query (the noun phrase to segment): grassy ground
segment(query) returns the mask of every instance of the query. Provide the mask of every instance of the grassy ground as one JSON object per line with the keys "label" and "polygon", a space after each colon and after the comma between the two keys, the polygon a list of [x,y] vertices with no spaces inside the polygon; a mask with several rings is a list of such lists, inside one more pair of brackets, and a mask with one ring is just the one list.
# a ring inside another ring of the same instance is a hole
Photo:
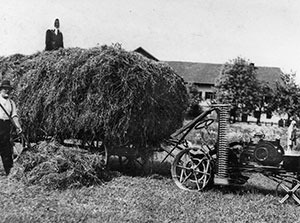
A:
{"label": "grassy ground", "polygon": [[[211,190],[203,192],[189,192],[181,190],[176,187],[171,179],[157,175],[153,175],[149,177],[137,177],[123,176],[115,178],[110,182],[102,186],[93,187],[60,191],[46,191],[42,188],[36,186],[26,187],[20,184],[1,177],[0,207],[1,217],[0,222],[299,222],[300,216],[300,208],[290,201],[281,205],[276,196],[266,188],[256,185],[250,185],[240,188],[215,188]],[[267,180],[258,175],[251,181],[260,181]]]}
{"label": "grassy ground", "polygon": [[263,176],[258,174],[253,175],[245,186],[239,187],[218,187],[202,192],[192,192],[184,191],[176,187],[166,170],[145,177],[120,175],[104,185],[78,189],[70,189],[62,191],[46,190],[39,186],[25,186],[4,176],[4,171],[0,179],[0,209],[1,217],[0,222],[125,222],[300,222],[300,208],[291,199],[282,205],[278,201],[283,195],[276,196],[275,191],[276,184]]}
{"label": "grassy ground", "polygon": [[[61,191],[55,190],[47,190],[39,186],[27,186],[4,176],[3,166],[0,166],[0,211],[1,215],[0,222],[101,222],[216,222],[300,222],[300,209],[291,198],[283,204],[278,203],[283,194],[276,196],[275,191],[276,184],[260,174],[253,174],[247,184],[241,187],[215,187],[203,192],[192,192],[184,191],[176,187],[169,175],[170,163],[164,164],[160,170],[155,162],[154,174],[146,177],[137,176],[133,177],[128,175],[122,174],[104,185],[77,189],[70,189]],[[161,153],[153,158],[158,159]]]}

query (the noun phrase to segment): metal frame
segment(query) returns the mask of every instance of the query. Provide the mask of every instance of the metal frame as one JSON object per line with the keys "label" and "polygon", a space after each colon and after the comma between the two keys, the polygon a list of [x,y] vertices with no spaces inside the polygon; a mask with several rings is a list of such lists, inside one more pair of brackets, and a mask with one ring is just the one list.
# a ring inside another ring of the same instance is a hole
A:
{"label": "metal frame", "polygon": [[[219,185],[231,185],[235,184],[233,179],[230,179],[229,172],[229,168],[232,168],[236,171],[242,173],[260,173],[277,183],[276,192],[277,193],[281,187],[285,193],[284,197],[280,199],[279,203],[283,203],[290,198],[294,199],[296,203],[300,205],[300,195],[297,194],[298,190],[300,191],[300,174],[298,170],[292,171],[288,169],[285,169],[283,165],[275,166],[269,166],[259,165],[239,167],[229,167],[228,162],[228,156],[229,146],[227,140],[227,135],[229,124],[229,113],[230,105],[222,104],[213,105],[209,110],[204,112],[186,125],[175,132],[167,142],[173,146],[171,150],[164,149],[167,153],[166,157],[161,161],[163,162],[170,156],[174,156],[174,150],[190,150],[185,139],[189,132],[195,128],[201,123],[205,123],[205,118],[214,111],[217,111],[218,121],[218,138],[215,147],[217,155],[215,169],[214,184]],[[180,182],[175,181],[175,182],[181,189]],[[197,189],[202,190],[203,188]]]}

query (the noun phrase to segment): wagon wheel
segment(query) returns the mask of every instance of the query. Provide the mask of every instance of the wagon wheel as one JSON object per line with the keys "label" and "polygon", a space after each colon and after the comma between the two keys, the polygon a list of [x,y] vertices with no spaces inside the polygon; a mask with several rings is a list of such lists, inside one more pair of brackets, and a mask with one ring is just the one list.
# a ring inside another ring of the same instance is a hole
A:
{"label": "wagon wheel", "polygon": [[107,166],[109,157],[107,148],[106,147],[104,144],[100,144],[102,145],[98,147],[99,149],[98,148],[97,153],[101,158],[101,163],[105,166]]}
{"label": "wagon wheel", "polygon": [[283,189],[286,194],[285,195],[279,202],[282,203],[284,203],[287,199],[291,197],[292,198],[300,205],[300,181],[294,178],[287,178],[278,183],[278,184],[276,188],[276,195],[278,195],[279,189],[279,188]]}
{"label": "wagon wheel", "polygon": [[178,153],[175,158],[172,164],[171,171],[172,177],[178,187],[185,190],[192,190],[190,191],[196,190],[200,191],[206,188],[211,185],[212,185],[213,181],[213,161],[211,157],[203,151],[197,153],[192,149],[187,149]]}
{"label": "wagon wheel", "polygon": [[140,159],[138,158],[140,157],[128,156],[122,156],[120,155],[118,156],[119,160],[119,165],[122,171],[124,171],[130,173],[137,173],[139,169],[143,168],[143,164],[144,165]]}
{"label": "wagon wheel", "polygon": [[87,148],[90,151],[95,153],[100,156],[101,161],[102,165],[107,166],[108,162],[108,152],[107,148],[102,141],[97,140],[93,137],[89,139],[84,139],[82,142],[82,146],[83,148]]}
{"label": "wagon wheel", "polygon": [[146,175],[150,174],[152,170],[151,167],[151,162],[152,156],[148,156],[147,154],[141,154],[136,150],[134,150],[122,148],[123,152],[116,153],[115,155],[118,156],[119,162],[119,166],[122,170],[131,174],[139,174]]}

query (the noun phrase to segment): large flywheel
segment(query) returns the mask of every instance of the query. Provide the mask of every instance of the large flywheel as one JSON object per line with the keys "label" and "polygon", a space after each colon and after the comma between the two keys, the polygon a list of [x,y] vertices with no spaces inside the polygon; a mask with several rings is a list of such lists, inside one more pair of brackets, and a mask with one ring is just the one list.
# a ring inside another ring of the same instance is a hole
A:
{"label": "large flywheel", "polygon": [[172,164],[171,171],[172,177],[178,187],[185,190],[195,190],[200,191],[211,185],[213,182],[214,166],[214,162],[211,156],[203,150],[187,149],[178,153],[175,158]]}

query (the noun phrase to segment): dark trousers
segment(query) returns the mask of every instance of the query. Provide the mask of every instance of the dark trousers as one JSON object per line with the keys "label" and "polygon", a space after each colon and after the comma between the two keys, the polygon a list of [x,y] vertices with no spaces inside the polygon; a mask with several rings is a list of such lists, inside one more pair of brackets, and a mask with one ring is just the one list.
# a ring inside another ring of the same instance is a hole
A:
{"label": "dark trousers", "polygon": [[7,176],[10,172],[10,170],[13,166],[13,157],[12,159],[13,150],[12,145],[10,141],[11,123],[9,120],[0,120],[0,153],[3,165],[6,174]]}

